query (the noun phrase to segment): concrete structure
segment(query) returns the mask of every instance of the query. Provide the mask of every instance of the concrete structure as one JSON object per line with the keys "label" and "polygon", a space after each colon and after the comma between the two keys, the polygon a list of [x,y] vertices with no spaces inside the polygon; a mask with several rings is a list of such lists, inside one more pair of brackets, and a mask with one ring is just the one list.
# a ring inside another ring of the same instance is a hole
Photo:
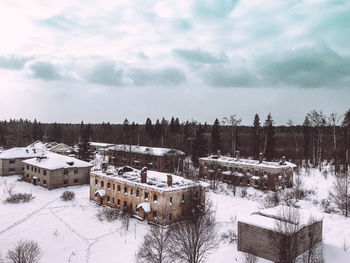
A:
{"label": "concrete structure", "polygon": [[23,175],[24,171],[24,164],[21,162],[24,160],[35,157],[40,156],[46,151],[44,150],[35,148],[25,147],[17,147],[2,151],[0,154],[0,176],[19,175]]}
{"label": "concrete structure", "polygon": [[76,185],[87,184],[89,183],[89,178],[90,170],[93,165],[87,162],[82,161],[78,159],[55,153],[48,152],[40,156],[23,161],[24,165],[24,173],[23,177],[25,181],[38,185],[51,190],[56,188]]}
{"label": "concrete structure", "polygon": [[275,191],[287,187],[293,187],[293,170],[296,166],[295,164],[285,161],[285,158],[282,158],[281,162],[271,162],[263,161],[263,157],[260,153],[259,160],[241,159],[238,151],[235,157],[230,157],[218,155],[214,155],[202,158],[199,159],[200,171],[200,176],[209,179],[214,179],[221,180],[228,183],[236,185],[243,185],[265,190],[270,190]]}
{"label": "concrete structure", "polygon": [[99,171],[95,172],[91,172],[90,181],[90,199],[102,205],[107,205],[113,208],[125,211],[140,219],[159,224],[168,224],[182,219],[184,207],[188,204],[192,197],[200,199],[200,202],[204,204],[205,198],[205,189],[208,184],[195,182],[175,175],[152,171],[148,171],[144,167],[141,171],[128,167],[123,167],[116,169],[108,170],[105,172]]}
{"label": "concrete structure", "polygon": [[287,263],[292,262],[295,258],[313,247],[317,244],[322,241],[322,217],[317,211],[305,210],[283,206],[276,207],[262,210],[260,212],[254,213],[248,217],[239,219],[238,224],[238,250],[244,252],[275,262]]}
{"label": "concrete structure", "polygon": [[103,154],[104,151],[108,148],[114,146],[114,144],[107,143],[95,142],[89,142],[90,146],[92,150],[101,154]]}
{"label": "concrete structure", "polygon": [[161,172],[166,172],[171,173],[183,170],[183,162],[185,153],[181,151],[173,149],[141,146],[129,145],[116,145],[108,148],[109,164],[113,165],[118,167],[126,165],[141,169],[141,168],[146,167],[150,170],[153,170]]}
{"label": "concrete structure", "polygon": [[26,147],[39,149],[46,150],[56,153],[66,155],[70,154],[73,150],[73,147],[71,147],[63,143],[51,142],[46,142],[46,143],[39,140],[31,144]]}

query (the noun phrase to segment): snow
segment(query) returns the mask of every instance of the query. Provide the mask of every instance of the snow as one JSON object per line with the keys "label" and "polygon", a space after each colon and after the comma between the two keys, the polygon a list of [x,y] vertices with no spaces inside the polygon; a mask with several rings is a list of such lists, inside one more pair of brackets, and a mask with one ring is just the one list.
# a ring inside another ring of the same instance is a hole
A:
{"label": "snow", "polygon": [[216,162],[230,164],[235,164],[244,165],[248,167],[261,168],[294,168],[297,166],[294,164],[286,161],[283,165],[279,162],[270,162],[264,161],[261,163],[257,160],[237,158],[224,156],[216,156],[212,155],[212,156],[200,158],[200,160],[202,160],[210,162]]}
{"label": "snow", "polygon": [[141,206],[146,213],[147,213],[151,212],[151,208],[149,203],[148,202],[144,202],[139,204],[138,203],[137,208],[141,208]]}
{"label": "snow", "polygon": [[26,160],[22,161],[23,163],[50,170],[54,170],[64,168],[77,168],[90,167],[94,166],[90,163],[77,159],[76,158],[63,155],[50,152],[46,152],[46,153],[37,158],[33,158]]}
{"label": "snow", "polygon": [[94,171],[90,174],[103,178],[108,178],[120,183],[126,183],[130,185],[134,185],[140,187],[153,190],[157,190],[159,192],[169,192],[181,190],[198,186],[204,187],[205,188],[209,186],[209,184],[202,182],[197,182],[178,176],[171,174],[172,178],[172,186],[168,186],[167,181],[168,173],[164,173],[156,171],[148,170],[147,173],[147,183],[141,183],[141,171],[130,167],[129,168],[133,170],[129,172],[125,172],[121,175],[118,174],[119,169],[124,169],[122,168],[113,169],[109,169],[105,172],[101,171]]}
{"label": "snow", "polygon": [[89,142],[90,146],[99,147],[105,148],[113,146],[114,144],[107,143],[95,142]]}
{"label": "snow", "polygon": [[99,197],[103,197],[107,194],[106,193],[104,189],[99,189],[101,190],[97,190],[95,193],[95,195],[98,194],[101,196]]}
{"label": "snow", "polygon": [[[41,262],[59,263],[63,262],[80,263],[84,262],[89,263],[135,262],[135,256],[145,234],[149,230],[149,225],[136,219],[130,219],[130,226],[128,231],[123,230],[121,220],[109,222],[97,220],[96,214],[100,206],[89,200],[89,186],[87,185],[49,190],[24,182],[17,181],[18,176],[0,177],[0,201],[6,199],[6,189],[14,185],[13,193],[32,193],[36,198],[29,203],[13,204],[7,204],[0,202],[0,253],[4,258],[8,249],[13,248],[20,239],[30,239],[38,242],[43,254]],[[323,213],[319,204],[322,199],[326,198],[334,180],[333,176],[328,175],[326,180],[323,172],[311,168],[308,172],[302,171],[302,177],[306,189],[311,189],[315,192],[307,198],[297,203],[302,209],[316,209],[323,217],[323,246],[326,263],[350,263],[350,247],[347,252],[343,249],[350,245],[350,219],[338,214],[331,214]],[[237,230],[237,221],[242,220],[259,210],[259,200],[267,194],[254,188],[247,188],[248,194],[244,199],[240,195],[240,187],[237,187],[236,197],[232,194],[232,189],[225,184],[219,184],[218,191],[207,190],[207,198],[211,200],[216,211],[217,229],[218,234],[226,233],[230,230]],[[206,263],[244,262],[244,253],[237,251],[237,243],[221,242],[219,248],[206,258]],[[67,190],[75,192],[75,200],[66,202],[59,199],[60,195]],[[259,259],[259,263],[271,263],[270,261]]]}
{"label": "snow", "polygon": [[46,153],[46,151],[42,149],[38,149],[29,147],[17,147],[2,151],[0,154],[0,159],[18,159],[31,158],[39,156]]}
{"label": "snow", "polygon": [[107,150],[112,150],[128,152],[132,152],[142,154],[147,154],[157,156],[165,156],[169,154],[185,155],[185,153],[179,150],[178,150],[167,148],[151,147],[145,146],[129,145],[119,144],[111,147],[107,148]]}

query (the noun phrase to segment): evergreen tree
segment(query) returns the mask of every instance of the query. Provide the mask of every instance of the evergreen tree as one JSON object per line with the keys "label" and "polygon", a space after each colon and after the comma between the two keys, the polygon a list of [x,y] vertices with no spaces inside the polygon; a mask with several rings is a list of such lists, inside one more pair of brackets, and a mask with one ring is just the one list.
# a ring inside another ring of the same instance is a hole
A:
{"label": "evergreen tree", "polygon": [[208,152],[208,143],[206,139],[205,138],[203,125],[199,124],[196,132],[196,136],[193,143],[192,152],[191,158],[193,163],[195,167],[198,167],[199,163],[199,158],[202,157],[206,156]]}
{"label": "evergreen tree", "polygon": [[253,154],[254,158],[258,158],[260,151],[260,133],[261,129],[260,124],[260,119],[258,114],[255,114],[253,125],[253,145],[252,150],[253,148]]}
{"label": "evergreen tree", "polygon": [[308,116],[306,116],[303,125],[303,142],[304,154],[304,158],[306,161],[307,164],[309,159],[310,153],[310,141],[311,137],[310,128],[310,122]]}
{"label": "evergreen tree", "polygon": [[53,125],[52,130],[52,137],[53,141],[57,142],[61,142],[62,138],[62,129],[61,125],[60,125],[55,122]]}
{"label": "evergreen tree", "polygon": [[344,118],[342,124],[344,130],[345,152],[345,164],[346,170],[348,170],[350,156],[350,109],[344,114]]}
{"label": "evergreen tree", "polygon": [[160,119],[157,119],[154,127],[154,135],[156,142],[157,140],[157,145],[161,139],[162,133],[162,126],[159,120]]}
{"label": "evergreen tree", "polygon": [[212,127],[211,140],[211,149],[212,153],[216,153],[220,150],[221,150],[220,130],[220,124],[218,119],[216,119]]}
{"label": "evergreen tree", "polygon": [[274,135],[275,133],[274,129],[272,116],[271,113],[269,113],[265,122],[265,155],[267,160],[272,160],[274,156],[275,146],[275,139]]}
{"label": "evergreen tree", "polygon": [[85,125],[84,125],[82,121],[80,128],[80,136],[81,140],[79,144],[79,150],[78,155],[79,159],[86,161],[90,161],[92,156],[90,144],[89,142],[92,135],[91,124]]}
{"label": "evergreen tree", "polygon": [[39,126],[36,119],[34,119],[34,122],[32,126],[32,138],[34,141],[41,140],[39,137]]}
{"label": "evergreen tree", "polygon": [[151,147],[152,143],[152,140],[154,136],[154,132],[152,122],[149,118],[147,118],[145,126],[145,132],[147,136],[149,139],[149,144]]}
{"label": "evergreen tree", "polygon": [[130,140],[130,136],[129,132],[130,130],[129,123],[128,119],[125,119],[123,123],[123,143],[130,144],[131,144]]}

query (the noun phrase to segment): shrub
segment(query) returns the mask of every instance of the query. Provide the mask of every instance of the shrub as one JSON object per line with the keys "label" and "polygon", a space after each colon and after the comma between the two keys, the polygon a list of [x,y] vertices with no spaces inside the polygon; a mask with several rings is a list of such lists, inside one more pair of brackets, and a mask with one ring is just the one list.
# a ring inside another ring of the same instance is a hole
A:
{"label": "shrub", "polygon": [[64,192],[63,192],[60,198],[61,198],[61,200],[65,201],[69,201],[74,199],[75,197],[75,193],[71,191],[66,191]]}
{"label": "shrub", "polygon": [[21,193],[13,194],[11,193],[9,197],[6,198],[5,202],[8,203],[21,203],[28,202],[34,199],[34,196],[32,194],[26,193]]}
{"label": "shrub", "polygon": [[261,209],[262,208],[269,208],[274,207],[278,205],[279,205],[280,201],[280,197],[278,192],[274,192],[267,195],[261,200],[259,201]]}
{"label": "shrub", "polygon": [[107,207],[104,207],[100,209],[96,215],[97,217],[100,221],[104,221],[105,220],[109,222],[114,220],[118,219],[120,212],[118,210]]}
{"label": "shrub", "polygon": [[37,242],[28,240],[24,241],[23,242],[22,240],[17,243],[16,247],[12,250],[8,250],[8,252],[6,258],[8,262],[15,263],[35,263],[39,262],[41,255],[40,247],[39,246]]}

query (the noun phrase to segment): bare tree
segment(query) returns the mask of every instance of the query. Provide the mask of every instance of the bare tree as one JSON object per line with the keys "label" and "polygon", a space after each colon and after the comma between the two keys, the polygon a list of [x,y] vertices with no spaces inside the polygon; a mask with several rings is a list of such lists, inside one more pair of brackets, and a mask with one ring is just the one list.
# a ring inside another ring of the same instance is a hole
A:
{"label": "bare tree", "polygon": [[336,173],[338,169],[337,164],[337,126],[339,125],[341,118],[337,113],[331,113],[329,117],[328,118],[328,122],[329,128],[331,131],[333,139],[333,155],[334,161],[335,171]]}
{"label": "bare tree", "polygon": [[232,115],[228,117],[224,117],[222,123],[231,126],[231,153],[233,156],[236,151],[237,147],[237,126],[241,123],[242,119],[240,118],[238,119],[234,113],[233,115]]}
{"label": "bare tree", "polygon": [[136,256],[137,260],[137,263],[163,263],[170,262],[169,253],[169,231],[162,225],[156,226],[158,225],[151,225],[149,232],[144,236],[144,241],[139,248],[138,252]]}
{"label": "bare tree", "polygon": [[279,218],[275,220],[275,230],[279,235],[272,235],[271,240],[272,244],[279,253],[279,262],[290,263],[294,263],[296,259],[298,250],[297,234],[300,228],[301,222],[300,223],[301,217],[299,210],[292,207],[282,206],[277,213],[278,213],[277,218]]}
{"label": "bare tree", "polygon": [[250,253],[245,253],[244,262],[245,263],[258,263],[258,259],[257,256],[254,255]]}
{"label": "bare tree", "polygon": [[39,262],[41,255],[40,247],[39,247],[38,243],[34,241],[26,240],[24,241],[22,240],[17,243],[16,247],[12,250],[8,250],[8,252],[6,258],[9,262],[14,263],[35,263]]}
{"label": "bare tree", "polygon": [[293,135],[295,146],[295,160],[297,160],[298,156],[298,147],[297,136],[296,129],[294,125],[292,120],[288,120],[287,124],[291,129]]}
{"label": "bare tree", "polygon": [[181,222],[173,224],[170,228],[170,239],[169,237],[170,255],[171,259],[175,262],[200,263],[204,262],[208,254],[218,247],[219,241],[215,227],[215,213],[210,203],[204,205],[200,204],[199,198],[192,197],[186,200],[184,210],[183,209],[185,220]]}
{"label": "bare tree", "polygon": [[323,131],[326,124],[326,116],[322,113],[324,112],[320,111],[313,110],[307,114],[308,119],[309,118],[311,125],[314,129],[316,131],[316,135],[317,136],[313,135],[313,161],[314,165],[318,165],[321,170],[322,155],[323,149]]}
{"label": "bare tree", "polygon": [[335,204],[345,217],[348,217],[350,208],[350,179],[349,172],[345,172],[338,175],[335,182],[334,183],[333,188],[331,193],[330,191],[330,197],[331,201]]}

